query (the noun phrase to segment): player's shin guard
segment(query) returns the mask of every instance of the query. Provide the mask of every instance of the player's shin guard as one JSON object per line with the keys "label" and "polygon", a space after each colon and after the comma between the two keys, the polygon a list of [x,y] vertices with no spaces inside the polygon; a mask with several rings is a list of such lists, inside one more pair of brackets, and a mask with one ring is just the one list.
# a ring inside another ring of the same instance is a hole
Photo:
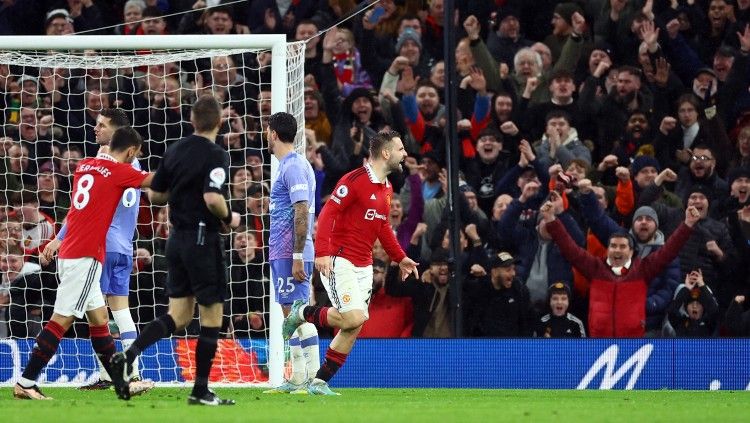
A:
{"label": "player's shin guard", "polygon": [[59,324],[54,321],[50,321],[45,326],[37,338],[28,363],[23,372],[21,380],[19,382],[25,389],[35,385],[35,382],[42,370],[56,352],[61,339],[65,333],[65,329]]}
{"label": "player's shin guard", "polygon": [[328,382],[336,373],[344,363],[348,355],[334,350],[329,347],[325,356],[325,360],[316,375],[316,378]]}
{"label": "player's shin guard", "polygon": [[[135,340],[137,336],[136,327],[129,309],[124,309],[122,310],[112,311],[113,317],[120,331],[120,337],[123,350],[128,350]],[[139,368],[138,364],[139,362],[137,359],[132,363],[133,367],[133,373],[129,376],[134,377],[139,375]]]}
{"label": "player's shin guard", "polygon": [[191,396],[202,397],[208,392],[208,381],[212,363],[216,352],[220,328],[218,327],[201,327],[198,341],[196,347],[196,376]]}
{"label": "player's shin guard", "polygon": [[140,353],[149,346],[161,339],[172,335],[176,330],[176,323],[169,314],[165,314],[154,320],[146,326],[130,347],[125,352],[128,364],[133,364]]}
{"label": "player's shin guard", "polygon": [[330,307],[311,306],[307,306],[301,309],[302,318],[306,321],[320,327],[330,327],[328,324],[328,319],[327,314]]}
{"label": "player's shin guard", "polygon": [[300,338],[298,334],[299,328],[289,340],[290,353],[292,368],[292,374],[289,381],[295,385],[299,385],[303,383],[307,380],[306,373],[306,363],[302,348],[300,344]]}
{"label": "player's shin guard", "polygon": [[304,323],[296,330],[299,336],[300,344],[304,356],[306,368],[306,379],[310,379],[314,377],[320,368],[319,343],[318,333],[316,327],[310,323]]}
{"label": "player's shin guard", "polygon": [[100,326],[89,326],[91,343],[94,350],[107,373],[110,374],[110,366],[109,364],[112,357],[116,351],[114,341],[110,333],[108,323]]}

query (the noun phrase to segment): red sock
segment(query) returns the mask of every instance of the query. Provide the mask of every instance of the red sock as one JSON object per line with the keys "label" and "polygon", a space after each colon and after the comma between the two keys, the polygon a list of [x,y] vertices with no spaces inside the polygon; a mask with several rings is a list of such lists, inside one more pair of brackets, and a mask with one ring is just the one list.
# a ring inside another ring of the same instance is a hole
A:
{"label": "red sock", "polygon": [[316,378],[323,380],[327,382],[332,378],[344,363],[349,354],[343,353],[334,350],[329,347],[326,352],[325,359],[317,373]]}

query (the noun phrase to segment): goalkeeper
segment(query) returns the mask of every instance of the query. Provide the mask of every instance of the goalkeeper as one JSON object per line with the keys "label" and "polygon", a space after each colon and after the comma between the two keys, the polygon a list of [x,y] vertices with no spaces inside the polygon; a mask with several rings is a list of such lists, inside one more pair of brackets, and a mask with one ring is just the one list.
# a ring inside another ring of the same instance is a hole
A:
{"label": "goalkeeper", "polygon": [[[137,337],[136,326],[130,312],[128,298],[131,272],[133,267],[133,239],[136,227],[140,201],[140,189],[130,188],[124,192],[107,233],[106,244],[106,256],[100,280],[100,286],[118,328],[123,349],[127,349]],[[103,109],[97,119],[97,123],[94,129],[97,143],[100,147],[99,153],[108,153],[112,135],[118,128],[131,126],[129,120],[122,109]],[[111,377],[97,357],[99,368],[99,379],[91,384],[83,386],[79,389],[90,390],[109,389],[112,385]],[[52,241],[48,247],[54,253],[59,247],[67,231],[67,226],[63,226],[56,239]],[[140,393],[153,387],[151,382],[133,383],[132,388],[139,387],[135,392]],[[137,360],[129,377],[131,382],[141,381]],[[141,169],[138,159],[134,159],[132,165],[137,171]]]}
{"label": "goalkeeper", "polygon": [[[312,239],[312,231],[314,219],[316,182],[313,170],[306,158],[294,151],[294,140],[297,129],[296,119],[289,113],[282,112],[271,115],[268,122],[267,135],[270,150],[280,162],[276,181],[270,194],[270,223],[269,256],[275,287],[276,300],[282,307],[286,316],[295,300],[307,303],[310,297],[310,278],[313,270],[314,250]],[[264,393],[307,393],[307,384],[315,375],[320,367],[318,336],[317,330],[313,324],[305,323],[298,326],[289,340],[289,344],[293,371],[291,378],[278,387]]]}

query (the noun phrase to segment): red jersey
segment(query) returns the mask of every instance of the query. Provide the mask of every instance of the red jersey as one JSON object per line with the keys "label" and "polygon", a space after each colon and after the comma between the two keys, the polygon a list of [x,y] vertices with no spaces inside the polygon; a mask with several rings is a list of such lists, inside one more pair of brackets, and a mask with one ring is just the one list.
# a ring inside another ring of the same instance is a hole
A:
{"label": "red jersey", "polygon": [[74,177],[70,211],[67,216],[67,234],[62,243],[59,253],[59,258],[70,259],[91,257],[103,263],[106,250],[106,236],[118,204],[127,188],[138,188],[149,173],[134,169],[130,163],[120,163],[107,154],[101,154],[94,158],[83,159],[77,166]]}
{"label": "red jersey", "polygon": [[339,256],[345,258],[359,268],[372,264],[372,251],[375,240],[379,239],[384,249],[393,261],[400,262],[406,255],[399,244],[389,222],[390,204],[393,194],[393,189],[387,179],[382,182],[378,180],[369,164],[346,174],[339,181],[330,198],[326,203],[319,217],[315,243],[315,256]]}

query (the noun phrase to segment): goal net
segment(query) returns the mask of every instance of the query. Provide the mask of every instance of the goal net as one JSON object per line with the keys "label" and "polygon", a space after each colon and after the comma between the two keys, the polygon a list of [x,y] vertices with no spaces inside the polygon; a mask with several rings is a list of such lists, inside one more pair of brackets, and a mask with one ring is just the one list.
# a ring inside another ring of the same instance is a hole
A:
{"label": "goal net", "polygon": [[[264,135],[267,119],[274,112],[289,111],[298,121],[296,150],[304,155],[304,43],[286,43],[283,35],[245,36],[83,37],[5,37],[14,48],[0,51],[0,153],[0,262],[3,268],[0,289],[0,385],[14,384],[26,363],[36,335],[51,316],[58,282],[55,264],[40,265],[37,253],[60,229],[70,204],[72,174],[79,160],[96,154],[96,120],[102,108],[121,108],[144,139],[141,167],[155,171],[167,147],[193,131],[190,121],[190,107],[197,97],[208,92],[221,101],[224,111],[218,142],[229,151],[231,208],[242,215],[242,227],[226,238],[229,296],[225,306],[222,334],[210,378],[215,384],[280,383],[284,368],[284,349],[280,334],[281,314],[273,299],[268,260],[269,217],[268,212],[272,159]],[[165,245],[170,229],[167,208],[149,204],[147,196],[126,191],[122,202],[139,202],[139,217],[134,242],[135,255],[130,283],[130,311],[138,329],[167,311]],[[191,382],[195,371],[194,347],[198,330],[197,316],[186,330],[147,349],[140,358],[141,376],[158,382]],[[68,333],[39,381],[61,384],[83,384],[99,378],[85,320],[78,321]],[[112,324],[111,331],[116,338],[119,330]]]}

